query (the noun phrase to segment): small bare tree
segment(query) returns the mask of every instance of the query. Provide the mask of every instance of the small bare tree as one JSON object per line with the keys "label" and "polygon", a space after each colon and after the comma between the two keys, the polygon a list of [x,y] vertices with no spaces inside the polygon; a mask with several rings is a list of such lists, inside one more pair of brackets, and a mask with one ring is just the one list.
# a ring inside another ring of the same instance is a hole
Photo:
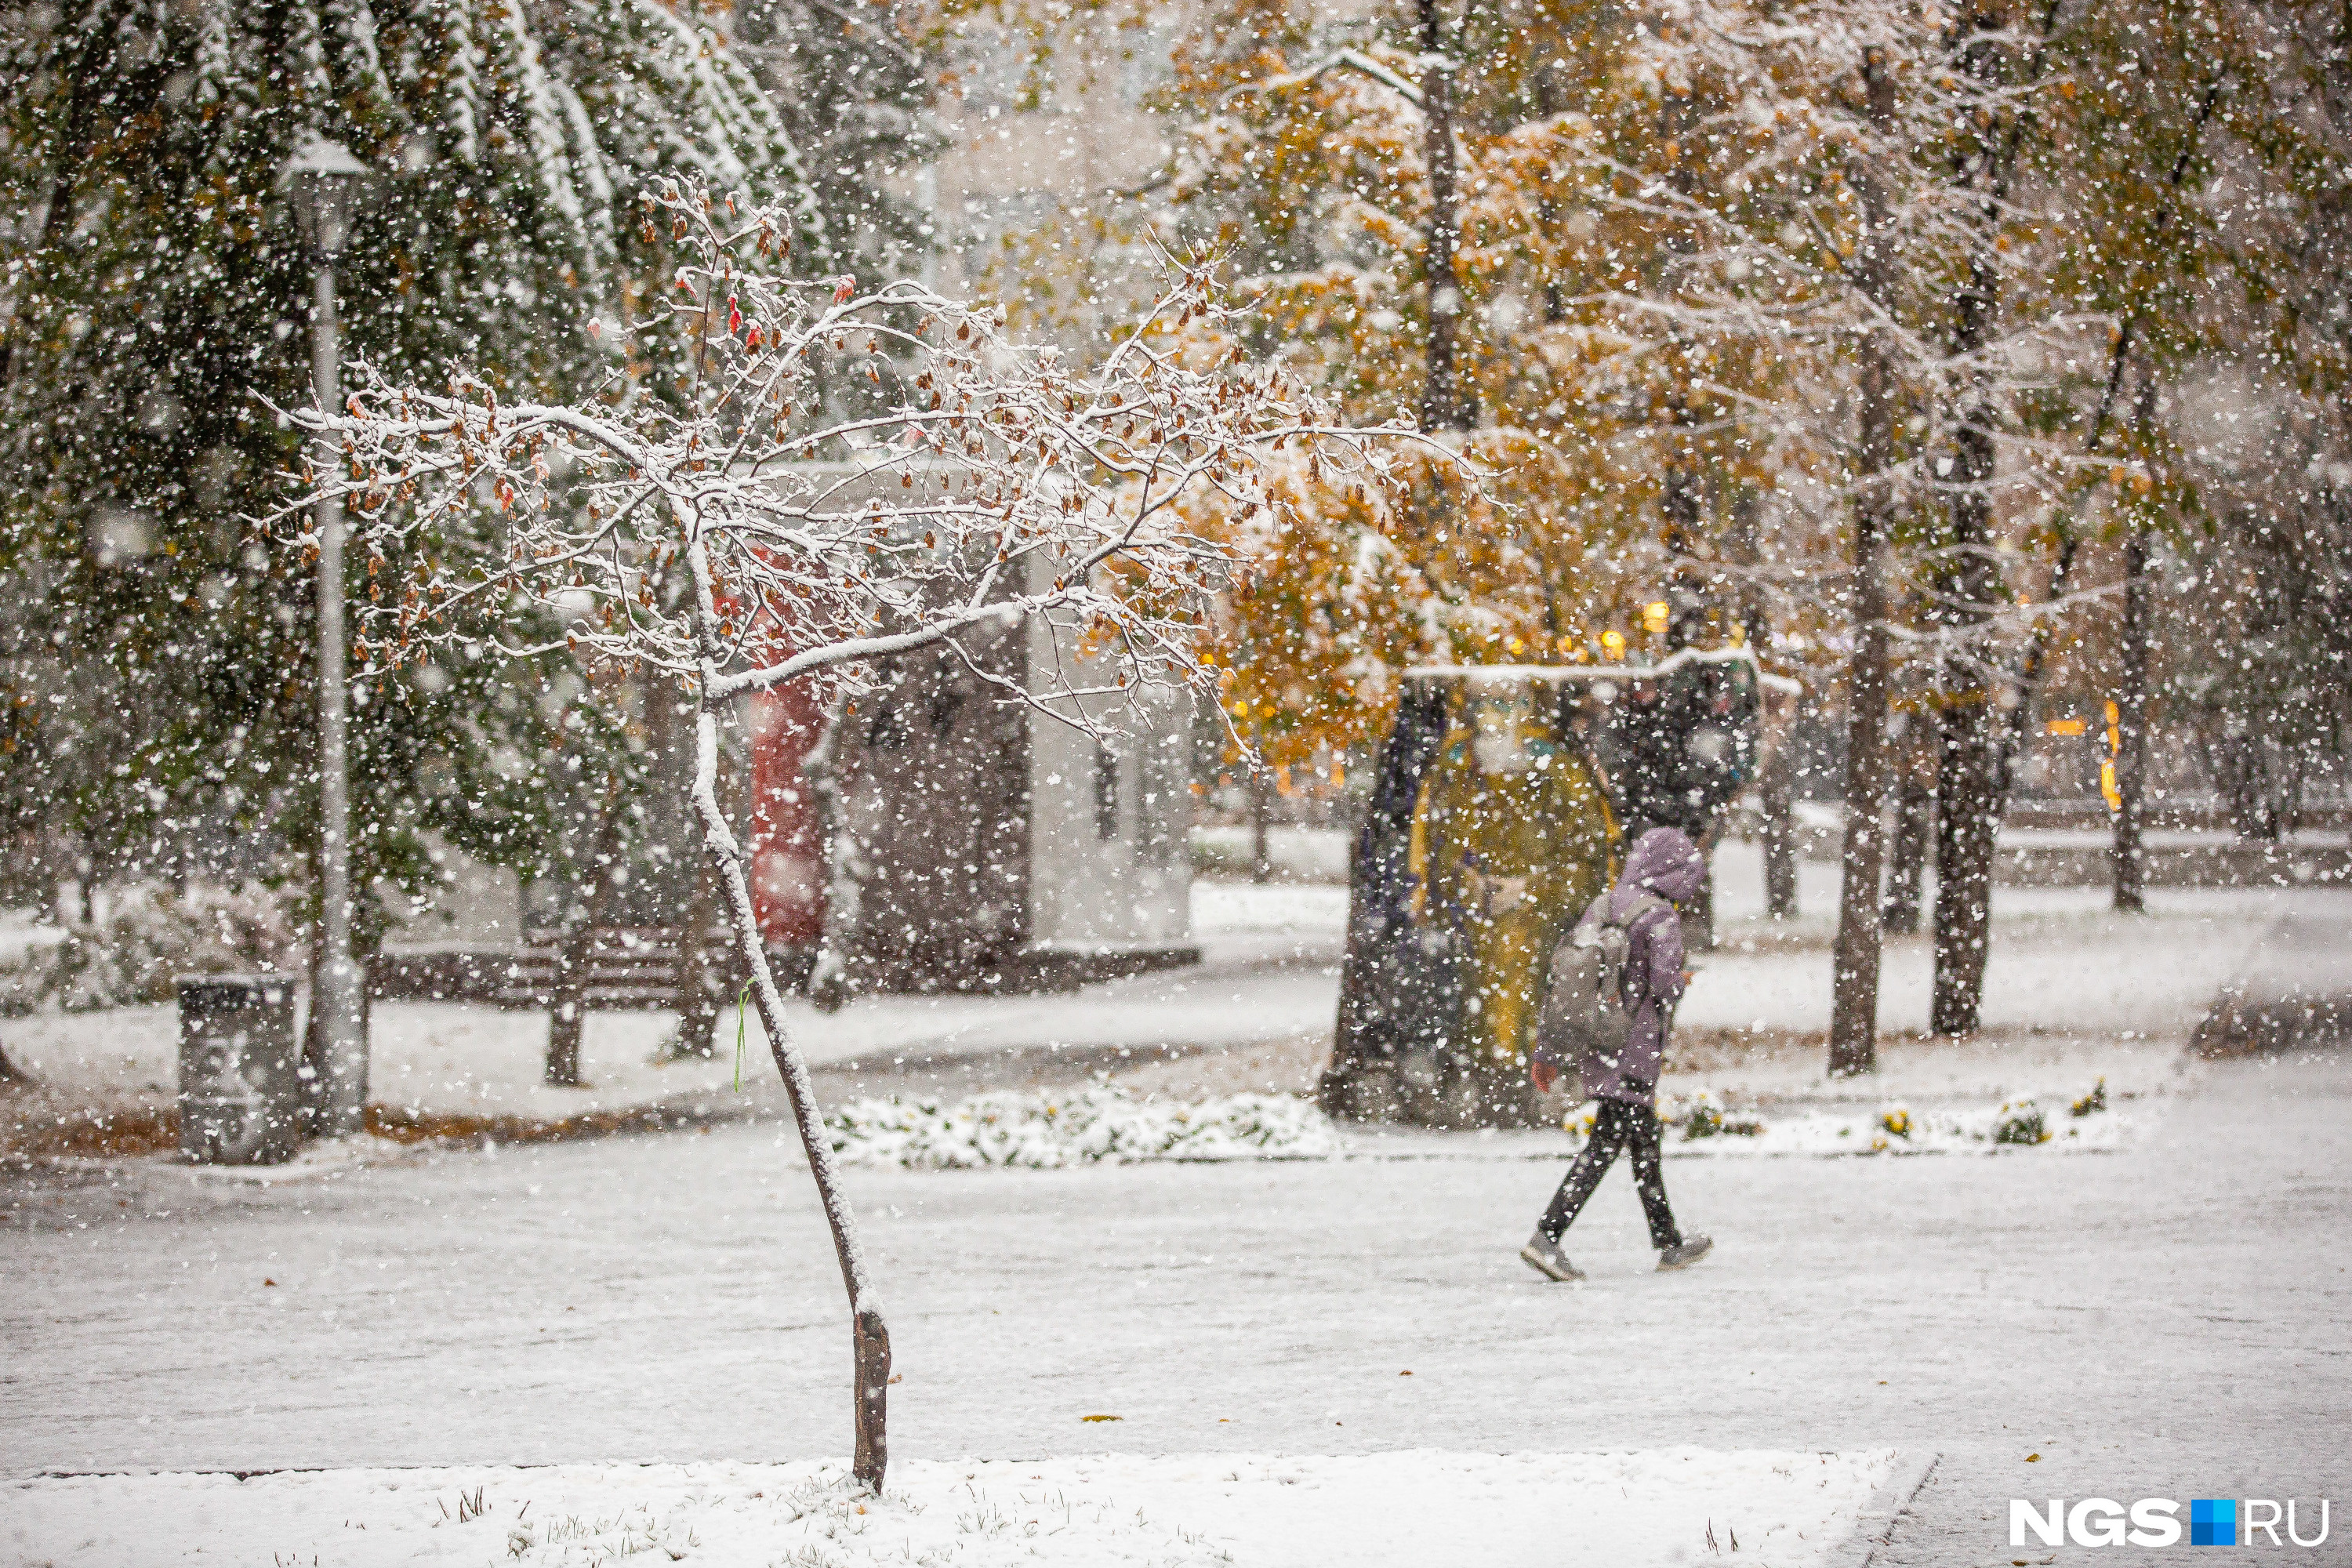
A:
{"label": "small bare tree", "polygon": [[[336,457],[272,522],[292,528],[320,494],[343,497],[368,584],[356,614],[355,669],[383,673],[453,638],[488,636],[519,657],[566,644],[583,659],[647,668],[679,683],[694,707],[697,757],[690,791],[738,948],[828,1220],[853,1316],[856,1479],[881,1484],[890,1347],[801,1054],[792,1042],[747,882],[745,853],[717,792],[721,716],[737,698],[801,679],[858,690],[883,660],[929,647],[953,649],[1008,700],[1095,730],[1145,682],[1205,683],[1195,631],[1234,558],[1229,523],[1265,508],[1265,459],[1287,446],[1346,482],[1382,481],[1393,428],[1340,428],[1275,370],[1247,364],[1186,324],[1220,314],[1204,272],[1171,263],[1171,287],[1096,370],[1076,373],[1055,352],[1009,338],[1000,316],[902,281],[862,292],[851,279],[811,280],[788,274],[785,216],[677,184],[643,198],[648,242],[666,237],[678,263],[666,298],[614,336],[617,370],[603,395],[568,405],[505,402],[485,383],[459,375],[443,391],[395,384],[362,365],[344,409],[294,415]],[[963,642],[1041,616],[1080,658],[1052,661],[1025,685],[987,672]],[[691,590],[672,602],[655,592],[665,573],[683,567]]]}

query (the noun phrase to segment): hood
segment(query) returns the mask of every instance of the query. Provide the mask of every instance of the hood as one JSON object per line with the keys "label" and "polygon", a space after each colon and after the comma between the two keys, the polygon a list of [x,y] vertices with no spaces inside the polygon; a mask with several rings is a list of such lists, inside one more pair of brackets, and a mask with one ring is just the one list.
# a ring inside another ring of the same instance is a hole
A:
{"label": "hood", "polygon": [[1697,894],[1704,878],[1704,861],[1693,842],[1679,829],[1663,826],[1648,830],[1633,847],[1617,885],[1620,911],[1633,890],[1644,889],[1679,905],[1685,905]]}

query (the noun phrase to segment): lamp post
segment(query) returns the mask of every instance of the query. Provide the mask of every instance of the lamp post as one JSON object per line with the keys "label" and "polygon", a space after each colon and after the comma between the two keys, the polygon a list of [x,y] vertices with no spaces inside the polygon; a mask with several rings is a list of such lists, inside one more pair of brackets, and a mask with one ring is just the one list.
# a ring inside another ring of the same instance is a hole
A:
{"label": "lamp post", "polygon": [[[321,950],[310,1012],[314,1047],[306,1053],[324,1079],[315,1085],[318,1131],[334,1136],[361,1131],[367,1092],[368,1044],[363,1009],[364,972],[352,955],[348,786],[348,722],[343,588],[343,512],[339,498],[328,493],[315,504],[314,521],[318,542],[317,615],[320,745]],[[314,396],[322,412],[341,407],[334,267],[349,243],[353,206],[369,171],[341,144],[310,134],[301,140],[280,177],[315,263],[312,345]],[[321,468],[331,467],[337,455],[322,437]]]}

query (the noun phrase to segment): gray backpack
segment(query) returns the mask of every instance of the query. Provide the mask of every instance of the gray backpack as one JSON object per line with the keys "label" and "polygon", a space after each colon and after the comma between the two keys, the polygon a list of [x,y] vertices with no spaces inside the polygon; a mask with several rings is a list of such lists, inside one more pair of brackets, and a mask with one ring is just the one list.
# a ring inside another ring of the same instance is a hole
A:
{"label": "gray backpack", "polygon": [[1623,995],[1623,973],[1630,949],[1630,927],[1652,910],[1671,907],[1666,900],[1646,894],[1636,900],[1622,920],[1609,919],[1606,913],[1611,895],[1603,894],[1555,950],[1550,962],[1545,998],[1537,1021],[1538,1052],[1562,1068],[1574,1068],[1595,1057],[1612,1072],[1628,1039],[1632,1018]]}

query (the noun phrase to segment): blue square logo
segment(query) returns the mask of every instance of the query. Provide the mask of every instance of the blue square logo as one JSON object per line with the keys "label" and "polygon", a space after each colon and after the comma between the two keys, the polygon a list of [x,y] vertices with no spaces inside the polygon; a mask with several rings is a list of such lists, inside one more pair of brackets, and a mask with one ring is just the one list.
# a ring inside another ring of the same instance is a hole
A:
{"label": "blue square logo", "polygon": [[2195,1545],[2237,1545],[2236,1500],[2192,1500],[2190,1505],[2190,1544]]}

